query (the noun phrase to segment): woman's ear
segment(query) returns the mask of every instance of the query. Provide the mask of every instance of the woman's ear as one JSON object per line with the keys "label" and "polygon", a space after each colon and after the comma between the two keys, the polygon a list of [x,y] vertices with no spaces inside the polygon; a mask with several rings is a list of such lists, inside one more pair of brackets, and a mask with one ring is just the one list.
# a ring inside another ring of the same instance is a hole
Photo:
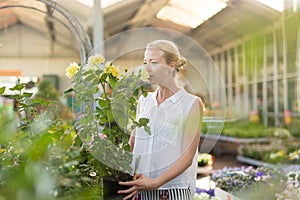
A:
{"label": "woman's ear", "polygon": [[169,65],[172,69],[173,67],[173,71],[174,69],[175,71],[177,66],[175,62],[171,62]]}

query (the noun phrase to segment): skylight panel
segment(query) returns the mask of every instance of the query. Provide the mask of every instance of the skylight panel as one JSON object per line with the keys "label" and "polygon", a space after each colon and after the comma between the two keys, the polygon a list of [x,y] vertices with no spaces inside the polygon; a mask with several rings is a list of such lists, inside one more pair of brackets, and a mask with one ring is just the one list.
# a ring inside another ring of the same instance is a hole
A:
{"label": "skylight panel", "polygon": [[217,13],[227,6],[227,0],[186,0],[184,1],[180,0],[170,0],[169,4],[164,7],[158,12],[157,17],[159,19],[171,21],[178,24],[189,27],[194,28],[198,26],[205,21],[210,18]]}
{"label": "skylight panel", "polygon": [[[101,7],[104,8],[114,4],[123,0],[101,0]],[[94,6],[94,0],[75,0],[78,2],[82,4],[91,8]]]}
{"label": "skylight panel", "polygon": [[280,12],[282,12],[284,9],[284,1],[286,0],[275,0],[277,1],[271,0],[255,0],[261,3],[267,5],[265,6],[271,7],[271,8],[276,10]]}

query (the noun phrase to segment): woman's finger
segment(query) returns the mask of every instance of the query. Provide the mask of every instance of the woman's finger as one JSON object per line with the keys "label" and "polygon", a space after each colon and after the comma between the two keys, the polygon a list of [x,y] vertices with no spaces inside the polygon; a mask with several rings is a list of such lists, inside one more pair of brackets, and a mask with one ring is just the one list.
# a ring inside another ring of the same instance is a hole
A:
{"label": "woman's finger", "polygon": [[118,194],[123,194],[130,193],[136,190],[137,188],[134,186],[126,190],[118,190]]}
{"label": "woman's finger", "polygon": [[131,186],[132,186],[136,184],[136,180],[132,181],[130,181],[124,182],[120,181],[122,182],[119,182],[120,185]]}
{"label": "woman's finger", "polygon": [[123,200],[127,200],[131,199],[134,200],[137,193],[137,190],[134,191],[125,197],[124,196]]}

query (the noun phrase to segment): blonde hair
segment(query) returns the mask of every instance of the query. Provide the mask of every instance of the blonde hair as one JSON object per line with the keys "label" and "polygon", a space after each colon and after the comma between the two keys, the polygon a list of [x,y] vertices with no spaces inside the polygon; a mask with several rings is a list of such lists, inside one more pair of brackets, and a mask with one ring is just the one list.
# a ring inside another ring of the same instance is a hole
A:
{"label": "blonde hair", "polygon": [[177,72],[181,70],[179,69],[182,69],[186,63],[186,59],[182,56],[181,56],[178,48],[174,42],[167,40],[156,40],[151,42],[146,46],[146,50],[148,48],[154,48],[160,50],[164,52],[164,56],[168,65],[169,64],[172,62],[175,62],[176,64],[176,70]]}

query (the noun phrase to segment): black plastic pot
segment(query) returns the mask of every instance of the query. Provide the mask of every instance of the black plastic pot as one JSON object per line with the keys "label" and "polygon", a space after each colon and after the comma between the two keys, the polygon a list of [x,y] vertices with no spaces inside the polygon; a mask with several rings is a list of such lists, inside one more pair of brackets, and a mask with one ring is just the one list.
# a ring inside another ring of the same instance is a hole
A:
{"label": "black plastic pot", "polygon": [[122,195],[118,194],[118,190],[125,190],[130,188],[131,187],[120,185],[117,183],[120,181],[127,181],[132,180],[132,177],[129,178],[124,180],[125,179],[119,180],[114,178],[108,177],[104,177],[103,180],[103,192],[104,200],[120,200],[126,196],[127,195]]}

